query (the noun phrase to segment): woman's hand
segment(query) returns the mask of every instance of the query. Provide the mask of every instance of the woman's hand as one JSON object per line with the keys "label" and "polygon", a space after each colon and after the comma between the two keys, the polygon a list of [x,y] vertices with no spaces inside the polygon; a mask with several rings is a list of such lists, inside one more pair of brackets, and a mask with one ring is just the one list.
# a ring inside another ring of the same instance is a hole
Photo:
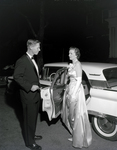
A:
{"label": "woman's hand", "polygon": [[67,67],[69,72],[71,70],[72,70],[74,66],[73,65],[71,62]]}

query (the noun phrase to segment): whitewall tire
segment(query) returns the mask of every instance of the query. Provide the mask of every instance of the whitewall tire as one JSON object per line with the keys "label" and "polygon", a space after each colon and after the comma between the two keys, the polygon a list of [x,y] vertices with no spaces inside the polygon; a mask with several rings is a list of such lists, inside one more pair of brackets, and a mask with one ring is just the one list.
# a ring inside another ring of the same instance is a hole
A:
{"label": "whitewall tire", "polygon": [[92,126],[95,132],[100,136],[105,139],[113,141],[117,140],[117,124],[116,124],[113,122],[111,122],[105,118],[96,117],[92,117],[92,121],[90,122],[92,122]]}

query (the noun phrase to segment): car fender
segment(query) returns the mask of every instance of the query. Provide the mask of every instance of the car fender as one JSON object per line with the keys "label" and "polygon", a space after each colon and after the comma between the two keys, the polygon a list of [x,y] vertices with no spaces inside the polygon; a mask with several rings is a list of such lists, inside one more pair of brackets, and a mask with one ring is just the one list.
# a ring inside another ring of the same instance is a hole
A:
{"label": "car fender", "polygon": [[88,111],[94,112],[94,115],[97,111],[98,114],[104,114],[117,117],[117,93],[116,91],[108,90],[101,89],[91,88],[90,91],[90,100],[87,104],[87,107]]}

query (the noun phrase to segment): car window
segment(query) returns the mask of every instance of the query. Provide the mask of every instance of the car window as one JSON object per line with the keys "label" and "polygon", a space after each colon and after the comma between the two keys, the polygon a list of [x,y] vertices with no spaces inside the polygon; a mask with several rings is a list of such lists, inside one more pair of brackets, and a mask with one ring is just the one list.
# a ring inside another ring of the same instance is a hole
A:
{"label": "car window", "polygon": [[57,70],[58,70],[63,67],[52,67],[48,66],[50,67],[45,67],[43,68],[42,77],[41,79],[50,81],[51,80],[52,81],[54,77],[55,73],[56,75]]}
{"label": "car window", "polygon": [[60,73],[56,79],[55,83],[53,84],[57,85],[61,85],[64,84],[65,76],[64,72],[61,73],[61,75]]}
{"label": "car window", "polygon": [[94,80],[90,80],[91,86],[94,88],[104,89],[108,87],[108,85],[106,81]]}
{"label": "car window", "polygon": [[61,85],[61,79],[59,75],[58,78],[56,80],[55,85]]}
{"label": "car window", "polygon": [[52,89],[53,87],[57,88],[56,87],[65,85],[65,81],[67,72],[66,66],[65,68],[63,67],[57,71],[54,79],[51,85]]}
{"label": "car window", "polygon": [[111,68],[103,70],[103,73],[107,81],[109,87],[112,87],[117,86],[117,68]]}
{"label": "car window", "polygon": [[[87,76],[83,70],[82,80],[83,86],[84,84],[85,93],[89,93],[88,92],[90,88],[90,87],[104,89],[108,87],[108,86],[106,81],[94,80],[88,80]],[[86,89],[87,89],[87,90],[86,91]]]}

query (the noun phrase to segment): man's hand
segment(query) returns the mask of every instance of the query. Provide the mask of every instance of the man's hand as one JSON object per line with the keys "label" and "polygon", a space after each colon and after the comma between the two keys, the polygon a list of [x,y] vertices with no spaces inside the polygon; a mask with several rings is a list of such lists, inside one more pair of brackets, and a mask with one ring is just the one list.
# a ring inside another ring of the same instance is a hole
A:
{"label": "man's hand", "polygon": [[33,85],[31,89],[32,92],[36,92],[35,91],[40,89],[38,85]]}

